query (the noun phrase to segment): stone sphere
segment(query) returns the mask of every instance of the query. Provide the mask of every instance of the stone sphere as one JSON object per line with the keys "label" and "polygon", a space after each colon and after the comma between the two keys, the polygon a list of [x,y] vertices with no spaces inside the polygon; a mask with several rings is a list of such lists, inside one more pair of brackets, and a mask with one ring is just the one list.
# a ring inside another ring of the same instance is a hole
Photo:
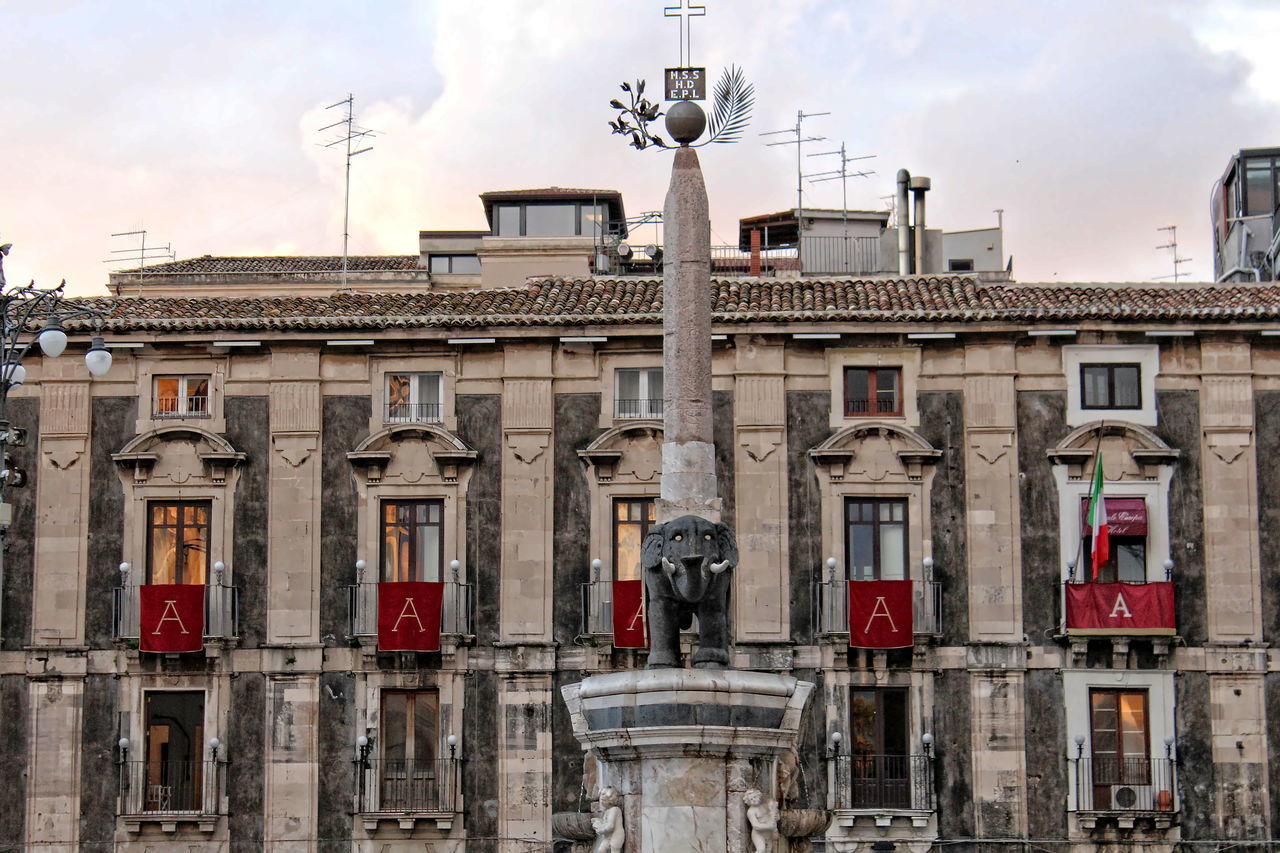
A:
{"label": "stone sphere", "polygon": [[667,111],[665,120],[668,133],[677,142],[683,144],[691,143],[700,137],[706,127],[706,115],[700,106],[694,101],[684,100],[677,103]]}

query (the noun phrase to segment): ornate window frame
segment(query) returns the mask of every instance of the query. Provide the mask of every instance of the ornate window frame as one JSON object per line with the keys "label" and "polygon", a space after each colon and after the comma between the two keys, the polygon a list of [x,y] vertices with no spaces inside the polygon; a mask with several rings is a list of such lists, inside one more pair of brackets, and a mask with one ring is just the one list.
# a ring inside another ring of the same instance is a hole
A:
{"label": "ornate window frame", "polygon": [[[1113,418],[1148,427],[1157,426],[1155,381],[1160,365],[1158,345],[1134,345],[1066,345],[1062,347],[1063,369],[1067,385],[1067,403],[1066,422],[1069,427],[1079,427],[1099,420],[1100,416],[1108,420]],[[1082,365],[1137,364],[1140,370],[1139,382],[1141,407],[1133,409],[1083,409],[1081,378]]]}
{"label": "ornate window frame", "polygon": [[[228,370],[228,356],[185,357],[141,356],[137,357],[137,372],[135,380],[135,395],[138,406],[135,432],[141,435],[176,424],[192,424],[209,433],[225,433],[227,429],[225,411],[225,383]],[[209,413],[189,416],[169,415],[159,418],[155,417],[155,381],[158,377],[175,375],[207,375],[209,379]]]}
{"label": "ornate window frame", "polygon": [[439,373],[441,378],[440,389],[441,420],[433,424],[451,433],[457,430],[457,423],[455,399],[455,386],[458,369],[458,354],[420,355],[403,355],[372,356],[369,361],[372,407],[370,414],[369,431],[370,436],[384,431],[390,426],[399,424],[386,420],[387,402],[387,374]]}
{"label": "ornate window frame", "polygon": [[[863,421],[887,422],[917,429],[920,423],[917,400],[922,361],[921,347],[865,347],[861,348],[833,348],[826,351],[831,398],[829,425],[837,429],[856,425]],[[846,416],[844,403],[845,369],[850,368],[900,368],[902,404],[901,415],[865,416]]]}
{"label": "ornate window frame", "polygon": [[[608,430],[623,426],[638,419],[615,418],[617,393],[616,373],[617,369],[661,369],[663,356],[660,348],[627,352],[603,352],[598,355],[598,367],[602,397],[598,428]],[[641,422],[653,424],[655,420],[646,420]]]}

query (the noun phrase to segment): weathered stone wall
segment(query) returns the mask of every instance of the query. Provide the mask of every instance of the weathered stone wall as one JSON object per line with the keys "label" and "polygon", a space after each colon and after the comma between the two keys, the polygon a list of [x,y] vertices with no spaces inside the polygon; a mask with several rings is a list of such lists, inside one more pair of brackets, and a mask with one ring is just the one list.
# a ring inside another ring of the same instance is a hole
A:
{"label": "weathered stone wall", "polygon": [[349,672],[326,672],[321,675],[318,725],[319,787],[318,818],[318,853],[345,853],[351,849],[353,822],[350,811],[355,791],[355,780],[353,771],[354,745],[356,736],[355,719],[356,681]]}
{"label": "weathered stone wall", "polygon": [[1062,566],[1060,562],[1060,521],[1058,509],[1059,493],[1046,451],[1058,444],[1069,432],[1065,422],[1066,398],[1061,392],[1021,392],[1017,395],[1022,575],[1024,592],[1023,612],[1024,630],[1030,645],[1053,646],[1062,621]]}
{"label": "weathered stone wall", "polygon": [[786,394],[787,422],[789,561],[791,582],[790,597],[791,640],[798,644],[812,643],[814,638],[813,611],[813,584],[827,555],[822,554],[821,497],[815,467],[807,452],[832,434],[829,424],[830,392],[792,391]]}
{"label": "weathered stone wall", "polygon": [[602,398],[597,394],[557,394],[555,398],[554,427],[554,538],[553,543],[554,595],[558,603],[554,613],[554,637],[561,646],[572,644],[582,621],[580,585],[590,580],[590,495],[587,478],[589,474],[577,451],[586,447],[601,431],[598,427]]}
{"label": "weathered stone wall", "polygon": [[943,838],[972,838],[974,834],[972,775],[972,718],[969,674],[962,670],[945,670],[934,679],[934,702],[932,723],[935,740],[939,832]]}
{"label": "weathered stone wall", "polygon": [[6,805],[0,809],[0,851],[7,853],[22,850],[24,843],[27,785],[27,758],[29,742],[28,724],[29,702],[29,683],[23,674],[0,675],[0,719],[4,720],[4,736],[0,738],[0,779],[4,780],[4,798]]}
{"label": "weathered stone wall", "polygon": [[716,476],[718,493],[722,502],[721,519],[724,523],[734,526],[736,517],[734,415],[734,399],[731,391],[714,391],[712,397],[712,421],[715,450]]}
{"label": "weathered stone wall", "polygon": [[[1258,524],[1261,577],[1262,627],[1264,643],[1275,644],[1280,636],[1280,391],[1257,390],[1255,396],[1256,440],[1257,444]],[[1272,790],[1280,797],[1280,792],[1273,785]]]}
{"label": "weathered stone wall", "polygon": [[[355,479],[347,456],[367,435],[371,398],[358,396],[325,396],[323,400],[322,434],[321,529],[320,575],[320,633],[322,642],[329,646],[346,646],[349,613],[348,586],[356,582],[356,536],[358,504]],[[376,572],[377,557],[364,557]],[[368,580],[376,579],[376,573],[368,576]]]}
{"label": "weathered stone wall", "polygon": [[921,420],[920,435],[943,454],[937,463],[929,497],[934,580],[940,582],[943,597],[942,614],[942,645],[962,645],[969,636],[967,565],[967,531],[965,513],[965,470],[963,404],[962,394],[958,391],[922,392],[918,397]]}
{"label": "weathered stone wall", "polygon": [[478,454],[470,481],[467,498],[468,516],[467,523],[466,566],[475,590],[476,602],[476,621],[475,632],[478,643],[486,645],[499,639],[499,613],[502,541],[497,532],[501,530],[501,399],[494,395],[458,395],[456,402],[459,437]]}
{"label": "weathered stone wall", "polygon": [[[33,536],[35,521],[35,483],[31,482],[22,488],[7,489],[6,498],[11,505],[13,521],[3,541],[4,547],[3,585],[0,589],[0,651],[11,650],[18,651],[31,642],[33,563]],[[10,421],[28,431],[26,446],[9,448],[15,464],[33,478],[38,475],[38,452],[40,429],[38,400],[26,398],[14,398],[7,401],[7,414]]]}
{"label": "weathered stone wall", "polygon": [[228,717],[228,749],[234,745],[236,758],[227,764],[226,772],[229,807],[228,827],[232,853],[248,853],[263,849],[265,782],[264,776],[265,744],[265,677],[259,672],[244,672],[231,679],[231,699]]}
{"label": "weathered stone wall", "polygon": [[1183,672],[1175,681],[1175,689],[1178,723],[1179,792],[1182,814],[1188,816],[1182,828],[1183,838],[1190,841],[1206,840],[1218,837],[1220,824],[1215,813],[1216,808],[1214,756],[1211,738],[1212,720],[1209,677],[1204,672]]}
{"label": "weathered stone wall", "polygon": [[246,457],[240,469],[234,496],[233,540],[231,544],[233,582],[238,589],[240,648],[258,648],[265,639],[267,576],[267,506],[269,433],[267,397],[227,397],[224,407],[227,423],[226,439]]}
{"label": "weathered stone wall", "polygon": [[114,833],[118,789],[117,742],[119,735],[116,726],[119,709],[119,681],[109,674],[90,674],[85,677],[80,752],[80,834],[79,851],[110,851],[115,848]]}
{"label": "weathered stone wall", "polygon": [[123,560],[124,491],[111,454],[119,452],[134,435],[137,416],[137,402],[135,398],[106,397],[92,399],[92,428],[89,461],[93,486],[89,494],[87,588],[84,632],[87,644],[95,648],[109,648],[112,643],[114,628],[112,623],[114,590],[120,585],[119,565]]}
{"label": "weathered stone wall", "polygon": [[1207,639],[1206,584],[1203,547],[1204,531],[1200,458],[1201,434],[1198,392],[1186,390],[1165,390],[1157,393],[1159,426],[1154,431],[1168,445],[1181,451],[1174,469],[1169,495],[1169,520],[1170,554],[1174,561],[1173,580],[1177,584],[1176,609],[1178,632],[1188,645],[1202,645]]}
{"label": "weathered stone wall", "polygon": [[1026,732],[1025,737],[1026,751],[1028,833],[1033,839],[1063,838],[1067,831],[1067,814],[1061,805],[1067,801],[1068,787],[1063,745],[1069,742],[1066,729],[1066,704],[1061,673],[1051,669],[1031,669],[1026,674]]}

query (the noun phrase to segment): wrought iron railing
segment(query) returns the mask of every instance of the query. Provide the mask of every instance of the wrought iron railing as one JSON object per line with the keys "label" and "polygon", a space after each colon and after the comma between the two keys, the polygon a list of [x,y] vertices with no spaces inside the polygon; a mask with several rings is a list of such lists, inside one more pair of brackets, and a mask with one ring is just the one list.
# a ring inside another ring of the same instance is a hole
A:
{"label": "wrought iron railing", "polygon": [[595,581],[581,584],[582,606],[582,618],[579,635],[589,636],[600,635],[613,635],[613,594],[611,581]]}
{"label": "wrought iron railing", "polygon": [[803,273],[807,275],[820,274],[874,274],[880,270],[880,241],[878,237],[836,235],[832,236],[806,236],[801,239],[800,256]]}
{"label": "wrought iron railing", "polygon": [[357,759],[356,764],[358,778],[357,811],[361,813],[451,813],[457,810],[459,762],[455,759],[423,760],[397,760]]}
{"label": "wrought iron railing", "polygon": [[221,763],[213,760],[200,761],[124,761],[119,764],[120,815],[173,814],[210,815],[219,813],[219,800]]}
{"label": "wrought iron railing", "polygon": [[[445,582],[441,607],[441,634],[452,635],[468,635],[472,634],[474,600],[472,584]],[[376,637],[378,633],[378,582],[361,582],[348,586],[349,616],[349,637]]]}
{"label": "wrought iron railing", "polygon": [[1124,758],[1108,756],[1072,758],[1075,787],[1075,808],[1079,811],[1138,811],[1167,812],[1176,810],[1176,764],[1172,758]]}
{"label": "wrought iron railing", "polygon": [[615,404],[615,418],[650,419],[663,417],[663,398],[640,398],[638,399],[616,399]]}
{"label": "wrought iron railing", "polygon": [[834,809],[882,809],[932,811],[935,807],[932,755],[849,754],[834,756]]}
{"label": "wrought iron railing", "polygon": [[210,405],[210,398],[206,395],[188,395],[186,396],[163,396],[155,398],[153,415],[154,419],[179,418],[211,418]]}
{"label": "wrought iron railing", "polygon": [[386,405],[385,422],[390,423],[439,423],[442,419],[442,403],[391,403]]}
{"label": "wrought iron railing", "polygon": [[881,398],[873,399],[845,399],[845,417],[858,417],[874,415],[896,415],[901,414],[901,400]]}
{"label": "wrought iron railing", "polygon": [[[203,637],[210,640],[238,638],[238,588],[232,585],[215,583],[205,586],[205,620]],[[134,640],[140,638],[140,587],[136,585],[124,585],[113,590],[113,615],[114,635],[117,639]]]}
{"label": "wrought iron railing", "polygon": [[[817,581],[814,586],[814,624],[818,633],[829,634],[843,634],[849,632],[848,613],[848,581]],[[918,634],[938,635],[942,633],[942,591],[940,582],[928,580],[913,582],[913,633]]]}

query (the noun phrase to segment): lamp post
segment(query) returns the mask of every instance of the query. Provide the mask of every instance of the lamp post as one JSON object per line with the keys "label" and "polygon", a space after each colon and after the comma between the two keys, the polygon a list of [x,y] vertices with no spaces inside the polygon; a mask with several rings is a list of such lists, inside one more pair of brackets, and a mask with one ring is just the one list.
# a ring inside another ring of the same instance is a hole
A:
{"label": "lamp post", "polygon": [[[94,333],[85,360],[87,370],[94,377],[103,376],[110,368],[112,359],[100,333],[105,312],[69,303],[64,293],[65,281],[53,288],[39,288],[32,282],[24,286],[8,287],[4,273],[4,261],[13,244],[0,244],[0,459],[4,460],[0,472],[0,601],[4,586],[4,553],[7,548],[7,533],[12,520],[12,509],[6,500],[7,489],[25,485],[26,474],[11,463],[8,448],[24,446],[27,436],[26,429],[13,427],[8,419],[7,404],[9,393],[26,381],[26,370],[21,361],[37,342],[43,357],[56,358],[65,350],[68,338],[62,327],[63,322],[73,319],[91,319],[94,323]],[[0,609],[0,625],[4,615]]]}

